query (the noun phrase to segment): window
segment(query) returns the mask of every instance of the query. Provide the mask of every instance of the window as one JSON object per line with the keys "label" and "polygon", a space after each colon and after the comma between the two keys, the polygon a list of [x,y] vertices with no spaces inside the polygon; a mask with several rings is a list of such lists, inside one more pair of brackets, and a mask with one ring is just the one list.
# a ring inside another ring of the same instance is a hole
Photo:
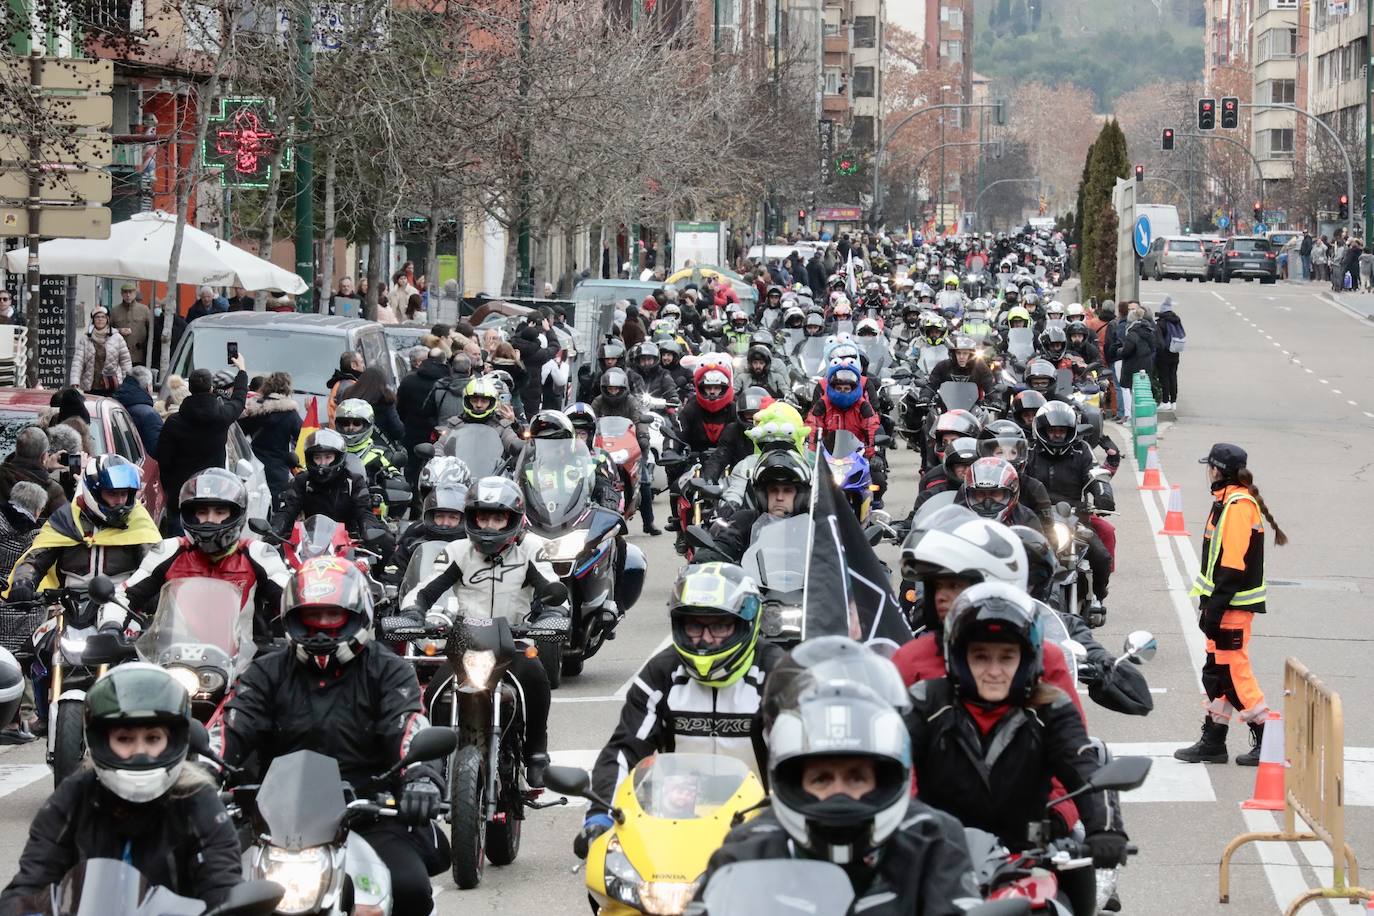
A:
{"label": "window", "polygon": [[951,31],[963,31],[963,10],[957,7],[941,6],[940,21],[946,24]]}
{"label": "window", "polygon": [[1269,60],[1291,59],[1294,55],[1296,44],[1296,29],[1292,28],[1269,29],[1260,35],[1256,43],[1256,63],[1263,63]]}
{"label": "window", "polygon": [[842,81],[842,70],[836,67],[826,68],[824,75],[825,84],[824,93],[828,95],[835,95],[840,93]]}
{"label": "window", "polygon": [[1280,79],[1267,81],[1261,84],[1258,96],[1262,99],[1275,104],[1293,104],[1295,100],[1295,80],[1287,79]]}
{"label": "window", "polygon": [[1294,158],[1294,128],[1283,128],[1269,130],[1260,132],[1259,141],[1259,158]]}
{"label": "window", "polygon": [[133,428],[131,421],[126,412],[121,409],[111,409],[111,424],[113,431],[114,451],[132,462],[137,463],[143,459],[143,449],[137,433]]}
{"label": "window", "polygon": [[962,42],[957,40],[940,42],[940,55],[942,59],[962,59]]}
{"label": "window", "polygon": [[859,16],[854,19],[853,26],[853,38],[852,43],[854,48],[873,48],[877,47],[876,16]]}
{"label": "window", "polygon": [[865,147],[872,146],[874,141],[874,118],[870,116],[855,116],[853,120],[851,131],[851,145],[858,147]]}
{"label": "window", "polygon": [[855,67],[853,74],[853,98],[870,98],[875,96],[875,67]]}

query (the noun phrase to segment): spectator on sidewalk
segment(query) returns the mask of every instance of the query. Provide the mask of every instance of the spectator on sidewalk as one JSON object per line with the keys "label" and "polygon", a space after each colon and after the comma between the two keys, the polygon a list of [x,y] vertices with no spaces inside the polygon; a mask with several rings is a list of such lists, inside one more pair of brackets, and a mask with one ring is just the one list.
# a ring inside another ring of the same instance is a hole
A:
{"label": "spectator on sidewalk", "polygon": [[1321,235],[1313,244],[1312,251],[1313,279],[1319,282],[1325,281],[1329,278],[1328,269],[1329,248],[1328,241],[1325,235]]}
{"label": "spectator on sidewalk", "polygon": [[156,456],[165,499],[170,534],[180,534],[179,498],[182,486],[194,475],[209,468],[223,468],[226,464],[226,447],[229,429],[239,418],[245,407],[248,377],[244,369],[244,357],[239,353],[232,362],[235,370],[228,397],[218,393],[215,376],[207,368],[196,368],[188,379],[190,392],[177,411],[165,421]]}
{"label": "spectator on sidewalk", "polygon": [[[92,311],[90,324],[85,334],[77,338],[74,356],[69,376],[69,383],[90,392],[100,385],[102,394],[119,385],[132,368],[130,353],[123,336],[111,328],[109,313],[103,306],[98,306]],[[112,374],[106,374],[107,367],[114,370]]]}
{"label": "spectator on sidewalk", "polygon": [[[1357,291],[1360,287],[1360,277],[1359,270],[1360,258],[1363,253],[1363,247],[1361,239],[1357,237],[1350,237],[1339,272],[1339,290],[1346,290]],[[1345,280],[1346,276],[1350,277],[1348,288]]]}
{"label": "spectator on sidewalk", "polygon": [[110,315],[111,324],[123,338],[129,351],[132,363],[136,365],[146,365],[149,327],[152,316],[151,309],[137,299],[137,286],[129,281],[121,285],[121,301],[112,307]]}
{"label": "spectator on sidewalk", "polygon": [[1160,391],[1160,409],[1175,410],[1178,392],[1178,369],[1180,357],[1186,343],[1186,336],[1182,322],[1176,312],[1172,298],[1166,295],[1159,308],[1156,320],[1156,344],[1155,365]]}
{"label": "spectator on sidewalk", "polygon": [[1304,229],[1302,239],[1298,249],[1301,263],[1301,280],[1312,280],[1314,241],[1309,230]]}
{"label": "spectator on sidewalk", "polygon": [[164,421],[155,408],[154,403],[153,381],[151,372],[146,366],[135,366],[111,396],[124,406],[132,419],[147,453],[157,455],[158,442]]}
{"label": "spectator on sidewalk", "polygon": [[295,449],[302,425],[298,405],[292,397],[293,389],[290,375],[283,372],[272,372],[263,382],[258,397],[249,400],[239,421],[241,429],[250,437],[254,454],[264,464],[264,474],[274,501],[290,482],[292,469],[298,464]]}
{"label": "spectator on sidewalk", "polygon": [[1374,288],[1374,276],[1374,254],[1367,249],[1362,249],[1358,259],[1359,281],[1358,289],[1367,292]]}

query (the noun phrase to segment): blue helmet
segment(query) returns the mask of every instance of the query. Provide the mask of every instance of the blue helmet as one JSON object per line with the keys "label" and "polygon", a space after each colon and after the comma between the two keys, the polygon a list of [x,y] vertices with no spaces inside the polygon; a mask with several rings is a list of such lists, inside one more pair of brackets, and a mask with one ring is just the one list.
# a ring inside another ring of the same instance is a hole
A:
{"label": "blue helmet", "polygon": [[[826,396],[832,405],[840,409],[847,409],[855,405],[863,395],[859,370],[852,365],[842,363],[830,366],[826,374]],[[836,381],[848,382],[853,386],[849,392],[840,392],[835,389]]]}
{"label": "blue helmet", "polygon": [[[88,459],[78,484],[77,501],[82,513],[106,526],[125,527],[134,508],[138,503],[142,483],[139,467],[117,453]],[[103,494],[123,492],[123,496],[118,503],[112,505],[103,498]]]}

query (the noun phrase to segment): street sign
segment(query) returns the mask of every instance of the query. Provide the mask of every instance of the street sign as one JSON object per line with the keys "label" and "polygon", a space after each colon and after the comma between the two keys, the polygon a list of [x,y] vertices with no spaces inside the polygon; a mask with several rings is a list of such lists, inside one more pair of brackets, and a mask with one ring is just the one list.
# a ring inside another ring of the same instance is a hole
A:
{"label": "street sign", "polygon": [[1147,215],[1141,214],[1135,221],[1133,232],[1133,241],[1135,250],[1138,256],[1143,258],[1147,253],[1152,239],[1151,224]]}
{"label": "street sign", "polygon": [[1228,228],[1230,224],[1230,218],[1224,215],[1217,218],[1217,223],[1220,229],[1224,229]]}
{"label": "street sign", "polygon": [[[113,99],[111,95],[96,94],[92,95],[43,95],[44,118],[49,129],[69,129],[86,128],[109,129],[113,122]],[[23,135],[25,129],[18,125],[8,125],[8,129]]]}
{"label": "street sign", "polygon": [[[111,218],[109,209],[104,207],[43,207],[41,211],[39,228],[41,236],[47,238],[109,238]],[[0,237],[25,236],[29,233],[28,213],[24,208],[0,207]]]}
{"label": "street sign", "polygon": [[[43,89],[51,89],[110,92],[113,80],[113,61],[105,59],[44,58],[42,65],[41,85]],[[29,58],[7,56],[0,60],[0,78],[12,85],[27,85],[30,81]]]}
{"label": "street sign", "polygon": [[1255,233],[1260,234],[1267,232],[1268,228],[1266,224],[1260,222],[1255,225],[1254,229]]}
{"label": "street sign", "polygon": [[[111,174],[107,171],[72,168],[62,168],[43,172],[41,198],[45,201],[69,203],[77,201],[101,204],[110,202],[112,190]],[[27,174],[17,171],[0,173],[0,197],[15,200],[27,199],[29,191],[29,178]]]}
{"label": "street sign", "polygon": [[[112,161],[112,141],[109,134],[74,134],[64,139],[50,138],[45,141],[40,152],[40,160],[46,163],[70,164],[96,168],[110,165]],[[30,159],[28,138],[20,134],[10,133],[0,133],[0,161],[26,162]]]}

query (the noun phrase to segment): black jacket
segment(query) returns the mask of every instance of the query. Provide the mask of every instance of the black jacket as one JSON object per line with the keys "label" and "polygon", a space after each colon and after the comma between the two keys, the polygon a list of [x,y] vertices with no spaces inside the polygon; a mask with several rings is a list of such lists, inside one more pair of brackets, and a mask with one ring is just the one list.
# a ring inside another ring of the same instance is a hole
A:
{"label": "black jacket", "polygon": [[981,398],[987,398],[997,387],[997,381],[991,370],[980,360],[972,358],[968,366],[960,368],[951,356],[945,359],[932,370],[926,383],[932,394],[937,393],[941,384],[951,381],[962,382],[972,382],[978,386]]}
{"label": "black jacket", "polygon": [[48,495],[48,501],[43,510],[45,515],[50,514],[67,501],[66,495],[60,483],[40,462],[28,462],[12,451],[0,464],[0,500],[8,503],[13,485],[18,482],[30,482],[44,488]]}
{"label": "black jacket", "polygon": [[93,769],[84,769],[63,781],[34,817],[16,875],[0,896],[0,910],[11,912],[23,896],[44,892],[83,860],[94,858],[126,859],[152,883],[213,906],[222,901],[232,887],[243,881],[238,838],[213,785],[206,784],[185,797],[169,797],[139,806],[126,802],[101,787]]}
{"label": "black jacket", "polygon": [[[981,900],[961,825],[956,819],[913,798],[901,826],[885,841],[872,868],[860,863],[847,867],[857,897],[851,911],[868,916],[957,916]],[[712,855],[696,897],[701,899],[713,873],[729,863],[769,859],[802,858],[772,811],[767,811],[733,829]]]}
{"label": "black jacket", "polygon": [[228,702],[222,737],[222,754],[231,765],[240,765],[251,752],[257,751],[259,771],[264,774],[273,759],[296,751],[310,750],[335,758],[342,778],[361,793],[367,791],[368,783],[402,758],[413,734],[428,723],[422,713],[420,693],[414,667],[385,646],[369,641],[354,659],[325,674],[299,661],[290,647],[256,657],[239,679]]}
{"label": "black jacket", "polygon": [[272,519],[272,527],[281,537],[288,537],[297,519],[319,514],[343,523],[351,534],[358,536],[364,534],[364,526],[373,518],[371,497],[367,483],[360,475],[346,474],[327,487],[312,485],[307,474],[299,474],[282,491],[279,510]]}
{"label": "black jacket", "polygon": [[145,450],[150,454],[157,454],[159,438],[164,422],[154,407],[153,397],[131,376],[125,378],[119,387],[112,393],[112,397],[126,408],[137,429]]}
{"label": "black jacket", "polygon": [[720,481],[728,470],[750,455],[754,454],[754,443],[747,437],[746,432],[753,425],[737,419],[726,426],[718,444],[708,452],[702,463],[701,476],[708,481]]}
{"label": "black jacket", "polygon": [[1064,501],[1076,507],[1082,504],[1082,493],[1089,480],[1089,473],[1096,464],[1091,448],[1086,442],[1080,442],[1064,454],[1053,454],[1038,445],[1030,450],[1025,469],[1025,475],[1039,481],[1044,487],[1047,495],[1052,503]]}
{"label": "black jacket", "polygon": [[239,423],[244,433],[250,437],[254,454],[263,463],[266,480],[274,497],[287,487],[291,479],[291,470],[299,464],[295,449],[302,427],[298,404],[292,398],[273,393],[264,399],[256,398],[248,402]]}
{"label": "black jacket", "polygon": [[1155,320],[1156,330],[1156,360],[1169,359],[1177,361],[1179,354],[1171,353],[1169,349],[1169,338],[1174,337],[1183,337],[1185,333],[1181,319],[1175,311],[1159,312]]}
{"label": "black jacket", "polygon": [[678,415],[679,436],[688,449],[695,453],[705,453],[723,442],[726,429],[739,418],[734,403],[721,410],[709,413],[693,398],[685,403]]}
{"label": "black jacket", "polygon": [[532,416],[537,410],[542,398],[542,366],[555,356],[560,348],[557,343],[557,336],[551,331],[545,335],[547,346],[540,343],[540,330],[533,325],[526,325],[511,338],[512,345],[519,353],[526,372],[526,377],[520,393],[522,401],[526,406],[526,414]]}
{"label": "black jacket", "polygon": [[438,381],[449,376],[448,367],[442,359],[428,358],[415,370],[402,379],[397,389],[396,410],[404,426],[403,444],[409,448],[421,443],[429,441],[435,424],[425,411],[425,403]]}
{"label": "black jacket", "polygon": [[1143,371],[1148,373],[1154,364],[1156,344],[1156,333],[1154,323],[1144,318],[1131,324],[1125,333],[1119,358],[1122,360],[1121,385],[1129,389],[1137,372]]}
{"label": "black jacket", "polygon": [[192,394],[185,398],[177,412],[166,419],[160,437],[157,458],[168,511],[177,510],[181,486],[198,472],[210,468],[223,468],[226,463],[226,445],[229,427],[243,414],[247,391],[247,376],[242,370],[236,374],[231,397],[225,398],[214,392]]}

